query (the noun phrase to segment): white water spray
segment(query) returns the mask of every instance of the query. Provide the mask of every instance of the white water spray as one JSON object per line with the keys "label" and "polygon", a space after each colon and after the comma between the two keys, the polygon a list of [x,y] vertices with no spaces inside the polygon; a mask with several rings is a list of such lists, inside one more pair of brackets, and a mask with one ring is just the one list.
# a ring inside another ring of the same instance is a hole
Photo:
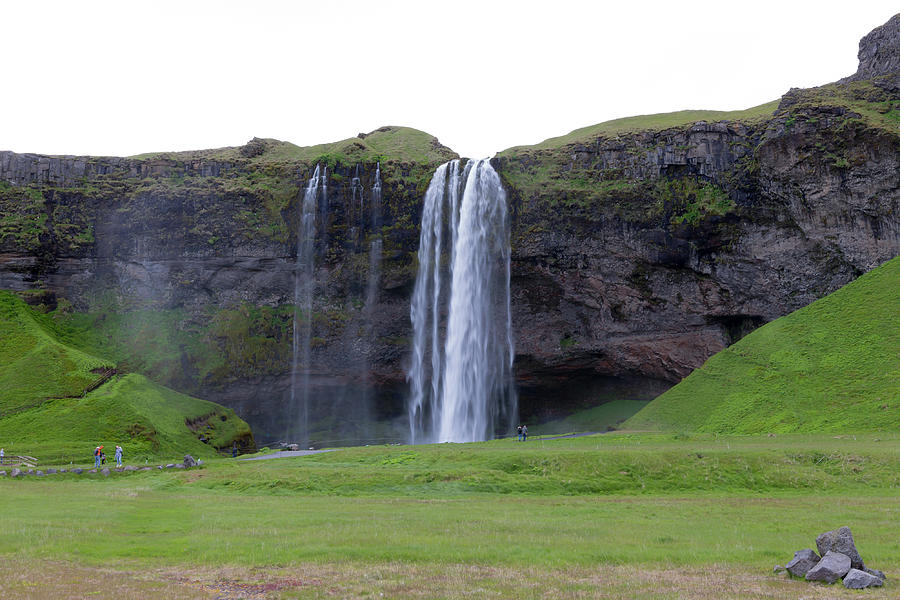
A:
{"label": "white water spray", "polygon": [[[419,251],[419,267],[411,307],[413,330],[413,354],[408,376],[411,386],[409,406],[410,436],[413,443],[435,441],[467,442],[484,440],[511,429],[517,416],[517,403],[512,378],[513,347],[509,289],[509,229],[505,194],[498,176],[487,160],[470,161],[461,172],[456,159],[437,169],[424,198]],[[449,242],[450,282],[441,266],[445,239]],[[446,317],[446,335],[441,337],[441,324],[444,313]]]}
{"label": "white water spray", "polygon": [[295,275],[295,288],[292,344],[293,356],[291,378],[290,415],[288,421],[287,439],[297,440],[304,449],[309,443],[309,418],[311,350],[312,302],[315,284],[316,216],[321,213],[319,220],[324,224],[327,206],[320,210],[320,204],[325,205],[327,198],[327,167],[320,170],[318,163],[304,193],[298,230]]}

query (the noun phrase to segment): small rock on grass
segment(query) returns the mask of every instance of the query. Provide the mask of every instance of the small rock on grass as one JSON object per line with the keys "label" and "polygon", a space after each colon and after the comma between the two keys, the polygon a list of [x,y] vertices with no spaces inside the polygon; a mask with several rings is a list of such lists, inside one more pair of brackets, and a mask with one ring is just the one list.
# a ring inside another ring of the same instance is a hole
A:
{"label": "small rock on grass", "polygon": [[76,468],[71,470],[71,472],[75,474],[81,474],[85,471],[83,469],[79,468]]}
{"label": "small rock on grass", "polygon": [[804,549],[799,551],[795,552],[793,559],[788,563],[785,568],[792,576],[801,578],[806,576],[807,572],[815,566],[820,561],[820,557],[811,549]]}
{"label": "small rock on grass", "polygon": [[828,551],[814,567],[807,572],[805,578],[809,581],[822,581],[829,584],[834,583],[846,575],[851,570],[851,559],[847,556],[838,552]]}
{"label": "small rock on grass", "polygon": [[110,474],[110,470],[108,467],[104,467],[100,472],[103,476],[108,477]]}
{"label": "small rock on grass", "polygon": [[851,569],[844,578],[843,583],[844,587],[851,589],[862,589],[870,587],[879,587],[883,586],[883,580],[880,578],[867,572],[856,569]]}
{"label": "small rock on grass", "polygon": [[11,477],[18,477],[23,474],[21,470],[17,468],[13,468],[10,473]]}

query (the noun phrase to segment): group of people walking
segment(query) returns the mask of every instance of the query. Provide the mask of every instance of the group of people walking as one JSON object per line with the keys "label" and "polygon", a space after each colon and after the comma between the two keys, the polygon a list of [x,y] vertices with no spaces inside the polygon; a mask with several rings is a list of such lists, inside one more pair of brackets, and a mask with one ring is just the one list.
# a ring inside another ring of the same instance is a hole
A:
{"label": "group of people walking", "polygon": [[[104,445],[98,445],[94,451],[94,457],[95,467],[99,468],[106,463],[106,456],[103,451]],[[123,450],[121,446],[117,445],[115,448],[115,458],[117,467],[121,467],[123,458]]]}
{"label": "group of people walking", "polygon": [[517,441],[522,441],[522,442],[526,441],[527,437],[527,425],[519,425],[517,428]]}

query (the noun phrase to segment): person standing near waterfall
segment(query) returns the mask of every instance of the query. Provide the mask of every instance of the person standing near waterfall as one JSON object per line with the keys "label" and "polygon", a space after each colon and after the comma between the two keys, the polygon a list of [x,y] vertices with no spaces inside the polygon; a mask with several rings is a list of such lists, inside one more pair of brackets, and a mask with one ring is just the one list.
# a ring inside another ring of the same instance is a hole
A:
{"label": "person standing near waterfall", "polygon": [[517,441],[522,441],[522,425],[519,425],[517,428]]}
{"label": "person standing near waterfall", "polygon": [[521,428],[522,438],[522,442],[526,441],[527,437],[527,425],[523,424]]}
{"label": "person standing near waterfall", "polygon": [[115,458],[117,467],[122,467],[123,450],[121,446],[117,445],[115,449]]}

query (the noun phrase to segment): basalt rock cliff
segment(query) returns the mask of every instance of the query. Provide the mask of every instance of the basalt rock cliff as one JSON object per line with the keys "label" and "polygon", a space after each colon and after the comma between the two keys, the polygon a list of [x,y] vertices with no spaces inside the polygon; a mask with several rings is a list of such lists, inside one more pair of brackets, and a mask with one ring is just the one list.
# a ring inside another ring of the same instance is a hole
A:
{"label": "basalt rock cliff", "polygon": [[[791,90],[779,101],[738,113],[692,112],[611,121],[533,146],[505,150],[492,161],[508,189],[511,214],[513,323],[516,337],[516,371],[524,416],[549,416],[614,397],[650,398],[671,386],[717,351],[762,324],[812,302],[900,252],[900,89],[898,85],[899,16],[860,41],[860,71],[844,80],[813,89]],[[280,437],[283,400],[289,392],[298,221],[304,188],[316,163],[328,167],[327,200],[321,209],[326,225],[318,242],[316,286],[312,319],[312,386],[326,400],[319,416],[336,438],[359,434],[340,430],[351,398],[374,390],[375,418],[401,423],[391,435],[402,435],[406,360],[410,344],[409,301],[415,274],[421,201],[434,168],[456,155],[423,132],[391,126],[351,140],[309,148],[258,138],[239,148],[121,158],[59,157],[0,152],[0,288],[13,289],[84,328],[84,338],[72,342],[100,348],[120,361],[120,369],[139,371],[186,392],[234,407],[264,441]],[[383,236],[383,267],[375,307],[365,307],[371,238]],[[371,191],[379,162],[383,181],[383,204],[377,219],[372,219]]]}

